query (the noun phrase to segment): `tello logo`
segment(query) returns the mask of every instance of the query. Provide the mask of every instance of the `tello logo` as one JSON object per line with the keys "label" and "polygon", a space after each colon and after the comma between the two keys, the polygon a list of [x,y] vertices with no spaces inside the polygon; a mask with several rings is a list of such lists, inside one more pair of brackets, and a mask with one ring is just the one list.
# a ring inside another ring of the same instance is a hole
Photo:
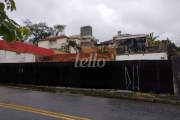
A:
{"label": "tello logo", "polygon": [[97,61],[97,53],[93,54],[92,52],[90,55],[88,60],[88,58],[84,58],[79,61],[79,52],[76,57],[75,66],[76,67],[83,67],[81,68],[88,67],[93,67],[93,68],[97,67],[101,68],[105,66],[106,60],[103,58],[99,58]]}

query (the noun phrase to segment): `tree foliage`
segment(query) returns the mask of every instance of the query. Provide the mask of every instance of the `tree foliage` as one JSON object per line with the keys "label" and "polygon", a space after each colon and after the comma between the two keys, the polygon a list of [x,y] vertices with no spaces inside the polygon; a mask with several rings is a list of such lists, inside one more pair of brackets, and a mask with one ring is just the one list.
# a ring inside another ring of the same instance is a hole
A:
{"label": "tree foliage", "polygon": [[155,36],[154,38],[154,33],[153,32],[149,34],[149,38],[148,43],[150,45],[154,45],[155,43],[156,42],[156,44],[160,43],[158,42],[154,41],[160,36]]}
{"label": "tree foliage", "polygon": [[27,27],[30,31],[29,37],[29,41],[30,41],[34,44],[38,44],[36,42],[38,41],[36,40],[44,39],[60,35],[61,34],[62,34],[66,26],[65,25],[61,25],[59,24],[52,26],[54,27],[50,27],[44,22],[36,23],[32,23],[29,19],[25,19],[23,22],[26,28]]}
{"label": "tree foliage", "polygon": [[27,28],[23,27],[22,27],[18,24],[12,19],[9,18],[6,13],[5,9],[10,10],[11,12],[15,10],[16,10],[16,6],[14,0],[2,0],[4,1],[0,1],[0,36],[2,36],[4,40],[8,43],[12,42],[14,39],[14,41],[24,39],[22,38],[27,38],[29,33],[29,30]]}
{"label": "tree foliage", "polygon": [[70,40],[68,43],[68,48],[70,46],[75,47],[76,45],[76,41],[74,41]]}
{"label": "tree foliage", "polygon": [[176,44],[175,46],[175,42],[174,44],[171,40],[170,41],[168,37],[166,40],[155,40],[160,36],[155,36],[154,38],[153,32],[149,34],[149,38],[148,43],[150,46],[156,45],[154,46],[159,45],[163,45],[167,47],[167,51],[169,59],[171,59],[171,55],[172,57],[174,53],[175,55],[176,52],[180,52],[180,46],[179,48]]}

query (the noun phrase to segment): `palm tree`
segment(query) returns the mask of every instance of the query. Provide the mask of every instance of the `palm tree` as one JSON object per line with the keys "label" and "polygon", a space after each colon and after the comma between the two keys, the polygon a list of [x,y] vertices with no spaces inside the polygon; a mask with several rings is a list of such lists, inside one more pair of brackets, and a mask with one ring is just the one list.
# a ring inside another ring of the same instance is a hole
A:
{"label": "palm tree", "polygon": [[156,41],[155,40],[160,36],[155,36],[154,38],[154,33],[153,32],[149,34],[148,46],[149,45],[154,45]]}

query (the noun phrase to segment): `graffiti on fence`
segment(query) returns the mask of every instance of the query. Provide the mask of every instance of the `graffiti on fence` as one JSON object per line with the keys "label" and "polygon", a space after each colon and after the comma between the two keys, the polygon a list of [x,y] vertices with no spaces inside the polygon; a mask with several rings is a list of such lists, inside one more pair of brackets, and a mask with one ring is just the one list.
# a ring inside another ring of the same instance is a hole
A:
{"label": "graffiti on fence", "polygon": [[[18,72],[21,73],[23,73],[24,69],[23,71],[23,68],[18,68]],[[11,68],[11,70],[12,70],[12,69]]]}
{"label": "graffiti on fence", "polygon": [[[138,66],[134,67],[133,65],[132,71],[133,75],[132,73],[132,80],[130,77],[127,67],[125,67],[125,77],[126,85],[126,89],[127,91],[132,83],[132,90],[135,90],[135,87],[139,92],[139,82],[140,84],[139,79],[139,74],[138,69],[139,71]],[[135,85],[135,75],[137,78],[137,85]],[[135,68],[137,68],[136,70],[136,74],[135,72]]]}

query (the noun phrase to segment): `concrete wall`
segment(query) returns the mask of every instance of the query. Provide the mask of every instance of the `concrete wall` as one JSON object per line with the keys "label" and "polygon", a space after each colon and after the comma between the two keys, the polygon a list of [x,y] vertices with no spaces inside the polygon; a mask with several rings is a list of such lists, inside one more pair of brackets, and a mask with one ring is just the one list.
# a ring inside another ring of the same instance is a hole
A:
{"label": "concrete wall", "polygon": [[63,44],[67,44],[67,38],[60,38],[62,39],[57,39],[57,48],[56,46],[57,49],[62,48]]}
{"label": "concrete wall", "polygon": [[25,61],[23,62],[35,62],[36,58],[35,55],[27,53],[24,53]]}
{"label": "concrete wall", "polygon": [[69,49],[70,54],[74,54],[78,52],[74,49],[74,48],[70,46]]}
{"label": "concrete wall", "polygon": [[55,40],[53,41],[49,41],[50,43],[50,49],[55,48],[57,48],[57,41]]}
{"label": "concrete wall", "polygon": [[172,63],[173,77],[174,92],[175,95],[180,95],[180,56],[176,56],[172,57]]}
{"label": "concrete wall", "polygon": [[40,47],[50,49],[50,45],[49,41],[39,41],[38,43],[38,47]]}
{"label": "concrete wall", "polygon": [[27,53],[20,53],[12,52],[8,51],[0,50],[0,63],[18,63],[31,62],[35,62],[35,55]]}
{"label": "concrete wall", "polygon": [[168,60],[168,58],[167,53],[147,53],[145,54],[137,54],[123,55],[116,55],[116,61],[132,60]]}
{"label": "concrete wall", "polygon": [[81,47],[92,47],[93,46],[92,43],[93,42],[85,41],[82,40],[81,43]]}

